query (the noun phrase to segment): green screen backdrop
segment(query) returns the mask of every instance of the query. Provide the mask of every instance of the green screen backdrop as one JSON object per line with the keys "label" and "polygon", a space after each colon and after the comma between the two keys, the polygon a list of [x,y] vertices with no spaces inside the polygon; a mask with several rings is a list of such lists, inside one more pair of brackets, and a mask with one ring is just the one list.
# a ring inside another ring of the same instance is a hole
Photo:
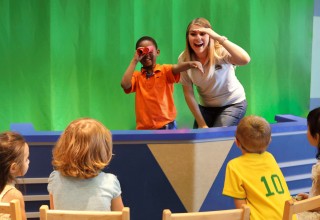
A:
{"label": "green screen backdrop", "polygon": [[[92,117],[101,121],[111,130],[135,129],[134,94],[126,95],[120,85],[121,78],[133,55],[136,40],[145,34],[156,38],[161,53],[157,63],[176,63],[179,55],[185,46],[185,31],[189,22],[196,17],[205,17],[210,21],[216,31],[242,47],[251,55],[251,63],[237,68],[237,75],[246,90],[248,105],[247,114],[256,114],[264,117],[273,123],[275,114],[292,114],[304,117],[308,111],[310,92],[311,56],[313,0],[283,0],[171,0],[0,0],[0,131],[9,129],[10,123],[33,123],[37,130],[63,130],[70,121],[80,117]],[[180,128],[192,128],[193,118],[185,102],[181,85],[176,83],[174,97],[178,112],[177,122]]]}

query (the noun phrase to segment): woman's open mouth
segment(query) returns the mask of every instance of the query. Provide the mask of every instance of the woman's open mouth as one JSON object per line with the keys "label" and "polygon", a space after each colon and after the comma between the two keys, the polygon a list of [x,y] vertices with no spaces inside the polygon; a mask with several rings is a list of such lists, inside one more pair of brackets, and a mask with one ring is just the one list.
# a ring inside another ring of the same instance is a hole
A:
{"label": "woman's open mouth", "polygon": [[194,46],[197,47],[201,47],[205,44],[203,43],[194,43]]}

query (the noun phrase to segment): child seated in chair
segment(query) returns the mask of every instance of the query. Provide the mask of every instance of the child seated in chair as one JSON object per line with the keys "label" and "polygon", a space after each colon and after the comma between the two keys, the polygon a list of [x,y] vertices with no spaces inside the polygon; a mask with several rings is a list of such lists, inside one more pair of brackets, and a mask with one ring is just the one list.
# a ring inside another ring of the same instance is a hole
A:
{"label": "child seated in chair", "polygon": [[122,200],[120,184],[116,176],[112,174],[103,172],[102,171],[109,163],[112,157],[112,137],[110,131],[100,122],[96,120],[88,118],[81,118],[70,123],[62,134],[53,150],[53,159],[52,163],[55,170],[51,174],[49,178],[48,190],[50,195],[50,205],[51,209],[68,210],[114,211],[120,211],[124,208]]}
{"label": "child seated in chair", "polygon": [[[14,185],[16,177],[25,175],[29,167],[29,147],[24,138],[19,134],[15,132],[8,131],[6,132],[0,133],[0,202],[5,202],[7,203],[14,199],[16,199],[20,201],[22,219],[26,219],[24,198],[22,194]],[[0,219],[10,219],[10,216],[0,213]]]}
{"label": "child seated in chair", "polygon": [[[309,194],[304,193],[300,193],[298,194],[298,198],[302,200],[316,196],[320,195],[320,140],[320,107],[318,107],[309,112],[308,116],[307,117],[307,123],[308,127],[307,132],[307,138],[311,146],[313,146],[317,148],[317,152],[316,156],[317,162],[313,165],[312,170],[312,186],[310,191]],[[301,220],[313,220],[320,219],[320,209],[317,209],[317,210],[299,213],[298,215],[298,219]]]}
{"label": "child seated in chair", "polygon": [[256,116],[245,116],[240,122],[237,127],[236,132],[235,142],[237,146],[241,151],[242,155],[228,162],[226,170],[225,180],[223,192],[224,195],[232,197],[234,200],[236,208],[241,208],[241,204],[247,204],[250,208],[250,220],[278,220],[282,219],[285,201],[291,198],[285,179],[275,159],[272,154],[266,151],[271,141],[271,128],[268,122],[263,118]]}

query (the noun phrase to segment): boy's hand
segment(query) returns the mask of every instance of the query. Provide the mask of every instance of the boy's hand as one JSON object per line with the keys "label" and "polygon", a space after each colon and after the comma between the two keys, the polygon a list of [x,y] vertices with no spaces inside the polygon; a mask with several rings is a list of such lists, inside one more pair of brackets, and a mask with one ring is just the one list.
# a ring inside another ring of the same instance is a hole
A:
{"label": "boy's hand", "polygon": [[191,61],[191,65],[193,68],[197,68],[203,75],[204,71],[202,64],[198,61]]}
{"label": "boy's hand", "polygon": [[136,63],[140,62],[141,60],[146,54],[139,55],[137,52],[138,51],[135,51],[133,59]]}

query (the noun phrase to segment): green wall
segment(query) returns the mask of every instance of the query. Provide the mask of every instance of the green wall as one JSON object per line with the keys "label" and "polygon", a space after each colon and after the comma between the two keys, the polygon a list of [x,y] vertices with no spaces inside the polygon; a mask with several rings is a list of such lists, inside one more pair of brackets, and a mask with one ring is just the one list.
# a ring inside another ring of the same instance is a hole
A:
{"label": "green wall", "polygon": [[[158,63],[176,63],[178,56],[185,46],[185,30],[188,23],[196,17],[204,17],[211,21],[213,27],[217,32],[243,47],[251,55],[251,62],[246,66],[236,68],[238,77],[245,87],[248,101],[248,114],[262,115],[272,123],[275,114],[292,114],[304,117],[308,111],[310,94],[311,53],[313,6],[313,0],[243,0],[122,0],[0,0],[0,130],[9,129],[10,123],[32,122],[37,130],[63,130],[70,121],[80,117],[92,117],[102,121],[106,126],[113,130],[135,129],[134,94],[126,95],[120,87],[121,78],[133,55],[136,40],[143,35],[150,35],[157,40],[161,53],[158,59]],[[193,123],[193,118],[185,102],[181,86],[176,83],[174,96],[178,112],[178,124],[180,128],[191,128]]]}

